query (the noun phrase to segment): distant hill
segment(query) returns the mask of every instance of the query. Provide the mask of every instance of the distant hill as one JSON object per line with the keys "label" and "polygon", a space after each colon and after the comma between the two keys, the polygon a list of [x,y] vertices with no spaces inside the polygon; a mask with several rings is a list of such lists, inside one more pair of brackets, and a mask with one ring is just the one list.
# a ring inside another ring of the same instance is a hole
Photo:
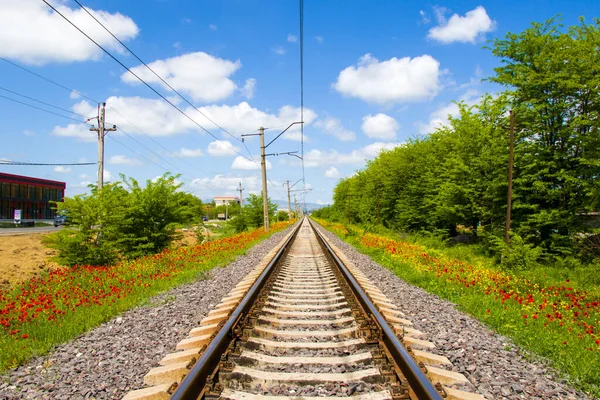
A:
{"label": "distant hill", "polygon": [[[325,207],[328,204],[322,205],[324,204],[310,203],[306,203],[306,207],[308,212]],[[287,209],[288,205],[287,200],[273,200],[274,203],[278,205],[278,209],[283,209],[281,208]],[[298,206],[300,207],[304,204],[298,202]],[[292,208],[294,207],[293,203],[293,199],[292,202]]]}

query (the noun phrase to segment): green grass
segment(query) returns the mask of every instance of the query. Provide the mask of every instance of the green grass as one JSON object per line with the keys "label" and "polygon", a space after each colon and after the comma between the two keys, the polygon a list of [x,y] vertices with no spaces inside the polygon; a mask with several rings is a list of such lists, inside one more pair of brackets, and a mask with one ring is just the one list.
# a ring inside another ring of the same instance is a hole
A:
{"label": "green grass", "polygon": [[[537,265],[529,271],[505,271],[477,245],[459,245],[450,247],[440,240],[432,237],[401,234],[378,228],[376,235],[365,234],[365,229],[357,226],[345,226],[319,221],[342,239],[390,270],[400,278],[454,303],[463,311],[483,322],[493,330],[513,339],[515,343],[530,352],[547,360],[577,387],[595,396],[600,396],[600,340],[600,334],[600,286],[596,279],[589,279],[594,273],[594,267],[579,266],[572,269],[566,269],[551,265]],[[577,307],[570,296],[576,294],[581,308]],[[510,298],[503,300],[502,291],[511,292]],[[585,331],[591,324],[596,328],[592,334]],[[560,319],[556,317],[556,311],[561,315]]]}
{"label": "green grass", "polygon": [[[19,286],[6,290],[0,290],[0,373],[21,364],[32,358],[46,353],[58,344],[66,342],[127,310],[139,305],[155,306],[174,300],[170,295],[156,300],[152,297],[179,285],[206,278],[207,272],[216,267],[225,265],[273,233],[285,229],[287,224],[274,225],[269,233],[259,229],[201,245],[181,248],[108,267],[85,266],[53,271],[39,278],[33,278]],[[23,312],[27,316],[21,320]]]}

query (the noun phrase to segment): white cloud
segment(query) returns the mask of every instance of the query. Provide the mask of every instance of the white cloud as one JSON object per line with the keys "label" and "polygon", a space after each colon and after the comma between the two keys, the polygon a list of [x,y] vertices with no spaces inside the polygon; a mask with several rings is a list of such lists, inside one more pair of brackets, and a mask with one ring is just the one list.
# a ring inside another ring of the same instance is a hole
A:
{"label": "white cloud", "polygon": [[217,26],[213,24],[210,24],[209,26],[209,30],[210,29],[214,31],[217,30]]}
{"label": "white cloud", "polygon": [[81,97],[80,93],[77,93],[79,92],[72,90],[74,91],[71,91],[69,95],[70,99],[71,99],[75,100],[80,98]]}
{"label": "white cloud", "polygon": [[[429,134],[441,127],[448,125],[448,116],[455,117],[459,115],[459,106],[453,102],[440,107],[429,115],[429,121],[426,123],[418,123],[417,126],[421,134]],[[476,90],[469,90],[459,98],[459,102],[464,101],[469,106],[476,104],[480,98],[479,92]]]}
{"label": "white cloud", "polygon": [[129,158],[123,155],[117,155],[109,158],[107,162],[108,162],[108,164],[120,165],[133,166],[138,166],[143,164],[138,160],[133,158]]}
{"label": "white cloud", "polygon": [[351,141],[355,140],[356,136],[354,132],[344,128],[339,120],[335,118],[331,117],[327,117],[320,119],[315,123],[315,127],[321,129],[322,131],[335,137],[342,141]]}
{"label": "white cloud", "polygon": [[112,176],[111,172],[105,169],[103,171],[103,181],[106,183],[111,182],[113,177]]}
{"label": "white cloud", "polygon": [[439,62],[428,54],[414,58],[406,57],[399,59],[395,57],[385,61],[380,62],[369,53],[360,58],[356,65],[350,66],[341,71],[333,87],[345,96],[356,97],[368,102],[384,104],[398,102],[412,102],[430,99],[436,95],[440,89],[439,74]]}
{"label": "white cloud", "polygon": [[421,23],[425,24],[429,24],[431,22],[426,12],[422,10],[419,11],[421,18]]}
{"label": "white cloud", "polygon": [[51,134],[58,136],[75,138],[79,141],[88,142],[93,142],[97,140],[97,136],[95,132],[90,132],[88,126],[83,124],[70,124],[64,127],[56,125]]}
{"label": "white cloud", "polygon": [[54,168],[54,172],[59,173],[69,173],[73,170],[69,167],[61,166],[57,166]]}
{"label": "white cloud", "polygon": [[240,90],[242,94],[246,99],[250,99],[254,96],[254,92],[256,88],[256,79],[252,78],[248,78],[245,82],[244,86]]}
{"label": "white cloud", "polygon": [[[243,170],[260,170],[260,157],[254,157],[254,160],[256,160],[256,163],[250,159],[241,156],[237,156],[234,160],[231,166],[232,169]],[[270,161],[266,159],[266,170],[270,170],[272,166]]]}
{"label": "white cloud", "polygon": [[181,148],[180,150],[174,153],[177,157],[186,158],[200,157],[204,155],[203,151],[199,148],[197,149],[193,149]]}
{"label": "white cloud", "polygon": [[23,133],[25,136],[32,137],[36,135],[34,131],[28,130],[24,130]]}
{"label": "white cloud", "polygon": [[[242,102],[237,105],[232,106],[226,105],[217,106],[217,105],[202,107],[201,110],[208,115],[231,133],[240,134],[254,131],[261,126],[266,127],[273,127],[286,126],[293,122],[300,120],[300,108],[294,107],[287,105],[280,108],[276,114],[270,114],[252,107],[246,102]],[[295,125],[286,132],[282,137],[286,139],[299,141],[299,125]],[[317,114],[309,108],[304,108],[304,117],[305,125],[309,125],[317,118]]]}
{"label": "white cloud", "polygon": [[272,50],[275,54],[280,55],[284,55],[286,53],[285,49],[281,46],[279,46],[272,49]]}
{"label": "white cloud", "polygon": [[349,153],[341,153],[335,150],[327,151],[322,151],[317,149],[313,149],[305,153],[304,161],[306,167],[314,167],[350,164],[361,165],[367,160],[375,158],[382,150],[389,150],[400,145],[399,143],[376,142],[355,150],[354,150]]}
{"label": "white cloud", "polygon": [[438,20],[441,20],[440,25],[434,27],[429,30],[428,37],[432,39],[446,44],[454,42],[466,42],[475,43],[478,38],[484,33],[492,31],[495,27],[495,22],[491,20],[483,6],[479,6],[474,9],[466,13],[464,17],[457,14],[453,14],[448,21],[438,14]]}
{"label": "white cloud", "polygon": [[[234,62],[212,56],[203,52],[194,52],[163,60],[157,60],[148,64],[153,70],[176,90],[189,94],[194,100],[208,102],[221,100],[227,98],[236,90],[237,86],[229,77],[241,67],[241,62],[238,60]],[[140,65],[130,69],[139,77],[149,83],[156,83],[167,89],[169,88],[144,66]],[[140,84],[139,80],[130,73],[126,72],[120,76],[122,81],[129,84]]]}
{"label": "white cloud", "polygon": [[399,128],[399,124],[394,118],[382,113],[379,113],[375,115],[368,115],[362,118],[363,122],[361,128],[368,137],[387,140],[392,140],[396,138],[396,133]]}
{"label": "white cloud", "polygon": [[[96,45],[77,31],[57,14],[41,1],[2,0],[0,16],[0,56],[8,58],[29,64],[41,65],[53,62],[63,63],[76,61],[97,60],[101,58],[103,53]],[[72,22],[80,27],[100,44],[110,50],[121,51],[121,47],[100,25],[95,23],[83,9],[69,7],[61,2],[53,1],[54,7]],[[123,41],[127,41],[137,36],[139,29],[132,19],[119,13],[113,13],[87,8],[93,15]]]}
{"label": "white cloud", "polygon": [[[106,115],[107,123],[117,125],[117,130],[110,135],[120,135],[120,129],[131,134],[140,134],[140,129],[150,136],[169,136],[191,132],[206,133],[196,125],[168,104],[162,100],[137,97],[119,97],[113,96],[107,99],[107,108]],[[259,126],[269,127],[282,126],[300,119],[300,109],[287,105],[280,108],[276,114],[270,114],[252,107],[246,102],[242,102],[236,105],[215,105],[198,108],[205,114],[224,128],[233,134],[247,133],[256,130]],[[56,126],[53,131],[53,135],[68,137],[73,137],[79,140],[92,142],[96,140],[96,133],[89,131],[89,126],[82,124],[70,124],[66,126]],[[219,129],[194,109],[190,107],[182,109],[202,126],[219,134]],[[92,116],[97,114],[97,106],[85,101],[81,101],[72,107],[76,113]],[[290,140],[299,140],[299,127],[296,125],[285,133],[283,138]],[[310,125],[317,117],[317,113],[305,107],[304,114],[305,125]],[[112,106],[119,114],[112,110]]]}
{"label": "white cloud", "polygon": [[236,154],[241,148],[232,145],[230,141],[224,140],[217,140],[212,142],[208,146],[208,153],[212,156],[232,156]]}
{"label": "white cloud", "polygon": [[194,179],[190,184],[190,186],[195,188],[204,187],[209,187],[227,191],[231,193],[236,193],[239,184],[241,181],[244,190],[260,190],[261,186],[261,182],[260,177],[256,175],[247,177],[239,176],[227,176],[222,174],[218,174],[211,178],[206,177]]}
{"label": "white cloud", "polygon": [[336,167],[332,166],[330,168],[326,170],[324,176],[328,178],[336,178],[340,177],[339,172]]}
{"label": "white cloud", "polygon": [[324,42],[324,38],[321,36],[316,36],[315,39],[318,42],[316,43],[322,44]]}
{"label": "white cloud", "polygon": [[297,40],[297,36],[290,34],[288,34],[287,39],[288,42],[292,43],[296,43],[298,39]]}

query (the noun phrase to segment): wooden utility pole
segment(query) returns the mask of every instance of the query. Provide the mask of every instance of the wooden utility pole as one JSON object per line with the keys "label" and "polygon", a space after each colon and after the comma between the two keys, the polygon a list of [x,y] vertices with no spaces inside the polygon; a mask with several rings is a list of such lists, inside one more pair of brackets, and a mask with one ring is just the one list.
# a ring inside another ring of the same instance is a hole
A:
{"label": "wooden utility pole", "polygon": [[288,205],[288,209],[289,221],[291,221],[292,217],[291,205],[290,196],[290,191],[289,180],[286,181],[287,187],[287,191]]}
{"label": "wooden utility pole", "polygon": [[89,131],[96,131],[98,134],[98,191],[102,190],[103,184],[104,157],[104,138],[109,131],[116,131],[116,127],[114,124],[112,128],[105,128],[105,109],[106,103],[102,103],[102,105],[99,109],[98,124],[98,128],[94,128],[93,124]]}
{"label": "wooden utility pole", "polygon": [[511,244],[510,243],[510,229],[511,219],[512,197],[513,170],[514,154],[514,130],[515,118],[512,108],[510,111],[510,126],[509,159],[508,185],[507,202],[506,226],[505,239],[507,245]]}
{"label": "wooden utility pole", "polygon": [[243,205],[243,199],[242,194],[244,189],[242,187],[241,182],[239,182],[239,186],[238,190],[240,194],[240,209]]}
{"label": "wooden utility pole", "polygon": [[264,216],[264,230],[269,232],[269,211],[267,189],[266,162],[264,136],[265,128],[260,126],[259,131],[260,140],[261,158],[262,182],[263,208]]}
{"label": "wooden utility pole", "polygon": [[349,226],[350,222],[350,200],[351,196],[349,192],[348,196],[347,211],[347,223]]}
{"label": "wooden utility pole", "polygon": [[378,205],[377,218],[377,222],[379,226],[380,224],[380,183],[378,180],[377,193],[377,201]]}

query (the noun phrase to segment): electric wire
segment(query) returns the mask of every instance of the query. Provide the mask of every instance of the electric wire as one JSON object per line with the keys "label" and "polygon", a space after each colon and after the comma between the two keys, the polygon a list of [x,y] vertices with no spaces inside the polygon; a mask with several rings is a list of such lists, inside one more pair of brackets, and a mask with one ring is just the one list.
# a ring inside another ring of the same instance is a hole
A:
{"label": "electric wire", "polygon": [[5,88],[0,86],[0,90],[3,90],[10,93],[42,104],[59,110],[85,118],[87,118],[87,117],[81,114],[74,112],[70,110],[59,107],[43,101],[22,94]]}
{"label": "electric wire", "polygon": [[[178,159],[190,167],[197,170],[202,173],[205,173],[199,169],[175,154],[168,149],[143,130],[134,124],[127,118],[117,110],[110,106],[108,108],[115,112],[116,114],[120,116],[133,127],[138,131],[147,137],[164,150],[170,155]],[[122,128],[119,127],[120,130],[123,131]],[[146,146],[143,146],[150,151]]]}
{"label": "electric wire", "polygon": [[73,0],[91,17],[103,28],[129,52],[162,82],[170,89],[180,97],[188,104],[208,120],[211,122],[225,133],[236,140],[241,141],[241,139],[235,136],[229,132],[224,128],[218,124],[199,109],[186,98],[175,89],[167,82],[160,76],[127,46],[116,36],[85,7],[77,0]]}
{"label": "electric wire", "polygon": [[[0,165],[44,165],[48,166],[73,165],[92,165],[97,163],[28,163],[12,162],[0,161]],[[49,113],[67,119],[84,124],[87,122],[82,121],[48,110],[26,103],[1,95],[0,97]],[[171,166],[183,172],[185,172],[160,156],[121,128],[118,128],[122,133],[129,137],[141,146]],[[147,160],[158,166],[167,172],[169,170],[152,161],[140,153],[133,150],[111,136],[107,136],[111,139]],[[38,100],[23,95],[23,96],[35,101],[40,101]],[[189,173],[185,174],[193,178]],[[82,115],[80,114],[74,113],[77,115]],[[19,93],[14,92],[15,94]]]}
{"label": "electric wire", "polygon": [[[81,96],[95,103],[99,103],[99,101],[57,82],[34,72],[28,69],[10,61],[0,56],[0,59],[24,71],[67,91],[76,93]],[[179,159],[186,164],[202,173],[204,173],[196,167],[177,156],[133,123],[116,109],[109,105],[108,108],[115,112],[131,125],[138,131],[146,136],[171,155]],[[87,123],[82,121],[53,112],[45,109],[4,96],[0,95],[1,97],[11,101],[16,102],[29,107],[80,123]],[[4,90],[40,103],[72,114],[78,115],[87,119],[87,116],[73,112],[73,111],[61,108],[25,95],[0,87],[0,89]],[[153,154],[160,158],[162,158],[146,146],[142,145],[144,147]],[[120,126],[119,130],[124,132]],[[166,170],[162,165],[160,168]],[[175,167],[176,168],[181,171],[181,168]],[[120,144],[122,143],[114,140]],[[147,159],[146,157],[142,156],[143,158]],[[170,162],[169,164],[173,166]]]}
{"label": "electric wire", "polygon": [[0,160],[0,165],[7,165],[30,166],[74,166],[91,165],[95,165],[98,164],[94,162],[76,163],[40,163],[24,162],[5,160]]}
{"label": "electric wire", "polygon": [[66,90],[74,93],[93,102],[98,103],[98,101],[91,98],[75,90],[69,88],[59,83],[34,72],[11,61],[5,58],[0,57],[0,59],[12,65],[37,77],[53,84]]}
{"label": "electric wire", "polygon": [[2,98],[21,104],[41,111],[61,117],[67,119],[80,123],[85,123],[84,121],[78,120],[74,118],[63,115],[46,109],[30,104],[20,101],[0,94],[0,98]]}
{"label": "electric wire", "polygon": [[[300,97],[301,119],[301,153],[302,173],[302,177],[304,189],[306,189],[305,173],[304,156],[304,138],[303,134],[304,130],[304,88],[303,59],[304,29],[304,7],[303,0],[299,0],[300,25],[299,43],[300,51]],[[304,199],[304,207],[306,210],[306,202]]]}
{"label": "electric wire", "polygon": [[[98,43],[64,15],[45,0],[42,0],[44,3],[71,25],[92,42],[111,58],[125,69],[151,90],[193,123],[201,129],[217,140],[219,140],[215,135],[201,125],[178,107],[136,74],[111,53]],[[247,157],[237,151],[233,146],[229,146],[232,150],[242,157],[248,159]]]}

